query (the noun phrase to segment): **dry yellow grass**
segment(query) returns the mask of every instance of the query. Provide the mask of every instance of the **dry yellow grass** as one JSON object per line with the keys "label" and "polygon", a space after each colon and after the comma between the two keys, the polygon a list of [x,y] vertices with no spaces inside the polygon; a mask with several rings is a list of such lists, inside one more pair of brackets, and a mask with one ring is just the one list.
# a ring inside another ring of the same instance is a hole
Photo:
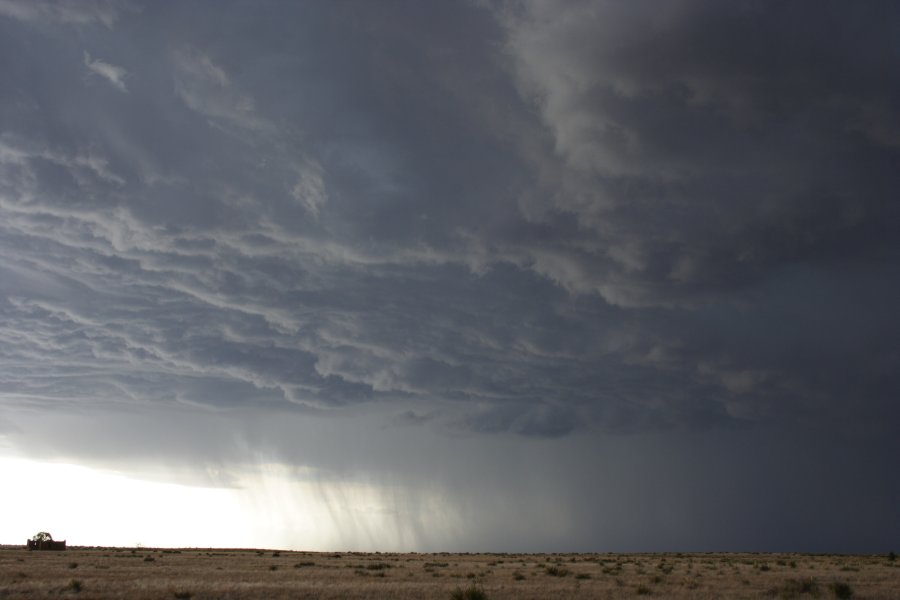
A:
{"label": "dry yellow grass", "polygon": [[450,598],[454,589],[475,586],[484,590],[489,600],[568,598],[823,598],[839,597],[844,590],[833,587],[836,582],[849,586],[854,598],[880,600],[900,598],[900,563],[883,556],[851,556],[780,554],[465,554],[320,553],[242,550],[74,548],[64,552],[32,552],[7,546],[0,551],[0,599],[78,598],[179,599],[315,598],[330,599],[396,598],[401,599]]}

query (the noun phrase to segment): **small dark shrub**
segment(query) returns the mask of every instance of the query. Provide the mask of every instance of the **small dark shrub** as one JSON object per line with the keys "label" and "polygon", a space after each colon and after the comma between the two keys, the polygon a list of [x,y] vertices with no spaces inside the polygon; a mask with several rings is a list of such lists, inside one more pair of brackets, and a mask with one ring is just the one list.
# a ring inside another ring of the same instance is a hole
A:
{"label": "small dark shrub", "polygon": [[297,563],[293,566],[296,568],[309,567],[315,566],[315,562],[311,561],[302,561]]}
{"label": "small dark shrub", "polygon": [[372,563],[368,564],[364,567],[368,570],[383,570],[393,566],[386,563]]}
{"label": "small dark shrub", "polygon": [[274,571],[278,570],[278,565],[270,565],[269,568],[270,571]]}
{"label": "small dark shrub", "polygon": [[272,557],[280,557],[280,552],[274,551],[276,552],[272,552]]}
{"label": "small dark shrub", "polygon": [[889,561],[895,561],[897,557],[896,553],[892,551],[890,551],[887,557]]}
{"label": "small dark shrub", "polygon": [[802,579],[788,579],[781,588],[773,590],[775,594],[780,595],[781,598],[788,599],[795,599],[804,594],[814,597],[818,597],[820,593],[819,585],[814,578],[807,577]]}
{"label": "small dark shrub", "polygon": [[580,580],[591,579],[591,575],[588,573],[576,573],[575,578]]}
{"label": "small dark shrub", "polygon": [[81,592],[83,588],[83,583],[79,580],[73,579],[69,582],[68,587],[72,592],[77,593]]}
{"label": "small dark shrub", "polygon": [[465,589],[458,587],[451,592],[451,600],[487,600],[488,596],[482,588],[473,584]]}
{"label": "small dark shrub", "polygon": [[178,600],[189,600],[192,598],[192,594],[190,591],[183,590],[179,591],[174,591],[174,597]]}
{"label": "small dark shrub", "polygon": [[526,579],[525,575],[517,571],[513,573],[513,579],[517,581],[521,581]]}
{"label": "small dark shrub", "polygon": [[639,585],[636,590],[637,595],[649,595],[652,593],[650,588],[644,585]]}
{"label": "small dark shrub", "polygon": [[556,566],[548,566],[545,571],[547,575],[559,577],[565,577],[570,573],[567,569]]}
{"label": "small dark shrub", "polygon": [[829,586],[834,596],[839,599],[846,600],[853,598],[854,593],[850,585],[845,582],[834,582]]}
{"label": "small dark shrub", "polygon": [[145,556],[143,560],[145,562],[154,562],[155,560],[155,558],[151,556]]}
{"label": "small dark shrub", "polygon": [[76,562],[72,562],[68,563],[68,568],[71,569],[75,569],[78,567],[78,563]]}
{"label": "small dark shrub", "polygon": [[817,595],[819,591],[819,587],[817,582],[812,578],[804,578],[799,581],[799,592],[802,594],[808,594]]}

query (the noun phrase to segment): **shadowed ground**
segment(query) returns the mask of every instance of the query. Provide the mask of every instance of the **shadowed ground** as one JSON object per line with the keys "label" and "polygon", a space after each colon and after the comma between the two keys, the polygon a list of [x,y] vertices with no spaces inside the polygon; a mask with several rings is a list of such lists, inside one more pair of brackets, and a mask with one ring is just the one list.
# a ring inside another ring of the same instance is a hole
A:
{"label": "shadowed ground", "polygon": [[490,599],[601,598],[835,598],[900,599],[900,561],[880,556],[773,554],[452,554],[311,553],[264,550],[75,548],[59,553],[37,553],[7,546],[0,550],[0,598],[51,598],[65,597],[151,599],[162,598],[317,598],[321,599],[390,598],[450,598],[455,590],[482,589]]}

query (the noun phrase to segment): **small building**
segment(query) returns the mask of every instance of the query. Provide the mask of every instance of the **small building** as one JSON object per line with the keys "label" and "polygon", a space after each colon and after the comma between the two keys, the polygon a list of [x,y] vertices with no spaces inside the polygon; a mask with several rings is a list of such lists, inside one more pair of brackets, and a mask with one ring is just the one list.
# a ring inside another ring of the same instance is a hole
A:
{"label": "small building", "polygon": [[66,540],[54,541],[49,533],[45,532],[40,532],[32,537],[32,539],[27,540],[27,550],[33,550],[62,551],[66,550]]}

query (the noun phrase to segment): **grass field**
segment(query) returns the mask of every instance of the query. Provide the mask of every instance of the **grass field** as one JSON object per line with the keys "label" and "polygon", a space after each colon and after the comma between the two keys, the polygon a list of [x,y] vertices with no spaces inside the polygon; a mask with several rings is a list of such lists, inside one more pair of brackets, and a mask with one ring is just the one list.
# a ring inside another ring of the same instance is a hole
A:
{"label": "grass field", "polygon": [[825,598],[900,599],[900,561],[884,556],[774,554],[457,554],[313,553],[263,550],[75,548],[62,552],[29,552],[20,548],[0,548],[0,598],[115,598],[140,599],[285,598],[350,599],[374,598],[472,600],[576,598]]}

